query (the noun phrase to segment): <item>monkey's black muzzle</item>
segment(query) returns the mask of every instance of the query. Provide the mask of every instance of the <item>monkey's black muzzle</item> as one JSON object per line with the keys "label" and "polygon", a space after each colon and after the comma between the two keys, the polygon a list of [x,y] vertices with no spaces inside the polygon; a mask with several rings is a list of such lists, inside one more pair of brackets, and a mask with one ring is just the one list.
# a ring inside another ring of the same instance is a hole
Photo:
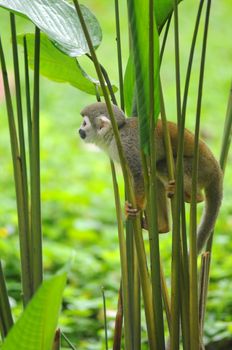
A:
{"label": "monkey's black muzzle", "polygon": [[86,132],[84,130],[80,129],[79,130],[79,134],[82,139],[85,139],[86,137]]}

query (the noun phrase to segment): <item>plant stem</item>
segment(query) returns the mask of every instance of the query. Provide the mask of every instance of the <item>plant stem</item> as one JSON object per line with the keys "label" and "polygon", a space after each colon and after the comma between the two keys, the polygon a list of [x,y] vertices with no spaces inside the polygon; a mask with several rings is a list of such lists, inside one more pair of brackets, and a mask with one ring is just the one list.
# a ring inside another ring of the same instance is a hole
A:
{"label": "plant stem", "polygon": [[211,0],[208,0],[206,13],[206,17],[204,31],[203,39],[201,60],[199,81],[198,92],[197,107],[196,116],[195,135],[194,146],[194,153],[192,173],[192,196],[191,200],[190,213],[190,238],[189,242],[190,250],[189,254],[190,268],[190,337],[190,349],[195,350],[200,348],[199,329],[198,294],[197,266],[197,224],[196,211],[197,205],[196,201],[197,193],[198,168],[199,154],[199,142],[200,122],[201,108],[203,85],[206,50],[208,29],[209,19],[210,12]]}
{"label": "plant stem", "polygon": [[164,34],[161,48],[160,53],[160,67],[163,59],[163,57],[165,48],[168,35],[169,30],[172,17],[172,14],[171,14],[168,19],[166,25]]}
{"label": "plant stem", "polygon": [[39,90],[39,81],[40,59],[40,31],[36,26],[35,33],[35,40],[34,63],[34,89],[33,102],[32,125],[32,138],[31,142],[32,146],[32,151],[31,176],[31,221],[32,235],[33,257],[33,287],[34,293],[41,283],[43,278],[42,246],[42,239],[41,216],[41,205],[40,182],[40,144],[39,117],[39,99],[40,95]]}
{"label": "plant stem", "polygon": [[6,284],[2,267],[1,259],[0,261],[0,310],[1,328],[0,326],[1,331],[1,335],[3,340],[7,335],[10,329],[13,325],[13,319],[11,311],[11,309],[8,296]]}
{"label": "plant stem", "polygon": [[126,250],[126,244],[124,234],[122,214],[121,208],[119,191],[114,164],[111,160],[111,170],[113,182],[115,201],[117,219],[118,229],[118,235],[120,251],[121,270],[122,280],[122,287],[123,303],[125,323],[124,322],[125,334],[125,340],[126,350],[133,350],[133,331],[131,325],[131,318],[132,308],[130,302],[130,292],[129,288],[130,284],[128,272],[128,266]]}
{"label": "plant stem", "polygon": [[154,51],[159,48],[154,47],[154,25],[154,4],[153,0],[149,0],[149,78],[149,98],[150,104],[149,108],[150,114],[149,113],[150,133],[150,173],[151,171],[149,185],[150,191],[149,195],[150,219],[149,235],[150,247],[151,271],[151,276],[153,296],[153,303],[155,322],[155,328],[157,345],[157,349],[165,350],[164,332],[163,313],[162,304],[161,287],[160,264],[159,237],[158,229],[157,196],[157,184],[156,163],[155,132],[155,126],[154,113],[155,109],[154,92]]}
{"label": "plant stem", "polygon": [[115,0],[115,11],[116,29],[116,37],[117,45],[118,63],[119,82],[120,92],[120,105],[122,110],[124,111],[125,108],[124,103],[124,97],[123,78],[122,57],[121,43],[120,26],[120,17],[118,0]]}
{"label": "plant stem", "polygon": [[77,349],[71,342],[63,332],[61,332],[61,335],[72,350],[77,350]]}
{"label": "plant stem", "polygon": [[102,292],[103,302],[104,318],[104,322],[105,338],[105,349],[107,350],[109,349],[108,344],[108,339],[107,324],[106,306],[106,301],[105,296],[104,287],[102,287]]}
{"label": "plant stem", "polygon": [[[182,182],[183,177],[182,164],[182,158],[179,152],[179,146],[178,148],[177,160],[176,169],[176,193],[173,200],[173,208],[174,212],[173,221],[173,229],[172,252],[171,284],[171,312],[172,316],[171,331],[171,350],[179,350],[179,330],[180,308],[180,288],[179,290],[180,282],[180,221],[181,195]],[[179,46],[179,34],[178,11],[178,0],[173,0],[174,10],[174,30],[175,52],[175,60],[176,82],[176,96],[177,116],[178,126],[182,125],[181,124],[181,99],[180,76],[180,69]],[[180,142],[180,136],[178,136],[178,147]],[[179,162],[178,159],[178,153],[179,155]]]}
{"label": "plant stem", "polygon": [[[120,350],[121,348],[122,329],[123,319],[123,308],[122,289],[122,281],[120,284],[120,287],[118,295],[118,301],[117,312],[115,322],[114,334],[113,345],[113,350]],[[125,335],[126,337],[126,334]]]}
{"label": "plant stem", "polygon": [[208,289],[210,261],[210,254],[211,253],[207,252],[201,255],[201,271],[199,281],[199,319],[200,337],[201,342],[203,338],[203,336],[204,323],[206,304],[207,296]]}
{"label": "plant stem", "polygon": [[25,219],[25,214],[24,209],[25,207],[23,191],[22,174],[21,160],[18,143],[14,114],[10,90],[9,85],[8,77],[2,43],[0,37],[0,58],[2,69],[2,73],[4,85],[5,94],[7,111],[11,146],[12,159],[13,161],[14,177],[16,193],[18,220],[20,243],[21,267],[22,281],[23,297],[24,307],[30,299],[32,295],[32,285],[30,269],[30,265],[29,244],[27,235],[25,234],[27,226]]}

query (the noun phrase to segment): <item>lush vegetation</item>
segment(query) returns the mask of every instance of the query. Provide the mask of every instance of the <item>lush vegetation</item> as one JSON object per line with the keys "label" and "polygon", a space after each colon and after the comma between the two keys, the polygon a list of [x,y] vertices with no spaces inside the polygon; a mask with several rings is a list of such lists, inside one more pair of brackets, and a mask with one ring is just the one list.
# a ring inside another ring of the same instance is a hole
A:
{"label": "lush vegetation", "polygon": [[[46,275],[50,275],[71,261],[68,283],[65,289],[63,307],[59,322],[62,329],[80,349],[104,349],[104,324],[102,294],[102,285],[105,289],[109,332],[112,336],[118,289],[120,284],[120,267],[116,221],[109,161],[106,156],[96,149],[82,144],[76,131],[81,121],[79,110],[95,99],[69,86],[54,83],[42,78],[41,83],[41,169],[44,266]],[[220,148],[227,102],[231,81],[231,64],[232,48],[229,34],[230,28],[230,6],[229,1],[213,3],[211,16],[204,90],[202,129],[202,135],[218,158]],[[223,205],[217,225],[214,248],[206,320],[206,335],[209,342],[231,337],[232,331],[231,272],[232,260],[231,256],[232,242],[230,235],[232,208],[230,200],[232,193],[232,169],[229,165],[226,171]],[[21,313],[20,282],[20,271],[15,194],[7,123],[3,98],[0,105],[0,146],[1,162],[0,181],[1,185],[0,202],[0,252],[15,318]],[[114,38],[115,27],[112,2],[106,1],[89,1],[84,2],[96,15],[103,29],[103,43],[98,50],[98,57],[109,73],[112,80],[117,84],[116,53]],[[173,38],[169,36],[162,71],[168,120],[173,118],[173,112],[176,108],[175,103],[173,49]],[[180,6],[181,56],[183,74],[186,68],[187,52],[186,47],[190,40],[193,28],[189,26],[190,16],[194,18],[196,10],[193,1]],[[171,240],[168,234],[161,237],[161,249],[166,274],[170,273]],[[8,14],[1,9],[0,30],[5,48],[9,47],[10,40]],[[194,124],[195,104],[190,93],[187,121],[187,125],[191,130]],[[27,32],[33,31],[33,27],[28,21],[21,19],[17,21],[18,31]],[[8,68],[12,69],[11,50],[6,50]],[[124,50],[123,57],[126,62],[127,36],[122,37]],[[126,33],[126,16],[122,16],[122,33]],[[197,79],[193,79],[191,87],[193,93],[197,87]],[[194,70],[199,62],[198,55],[194,64]],[[89,64],[88,70],[95,74]],[[232,164],[230,155],[228,165]]]}

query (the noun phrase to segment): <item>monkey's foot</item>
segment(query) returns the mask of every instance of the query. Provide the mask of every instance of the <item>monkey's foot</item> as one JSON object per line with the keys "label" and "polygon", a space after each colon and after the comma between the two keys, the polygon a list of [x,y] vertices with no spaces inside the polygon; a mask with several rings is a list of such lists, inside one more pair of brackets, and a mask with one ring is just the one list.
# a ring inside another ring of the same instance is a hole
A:
{"label": "monkey's foot", "polygon": [[140,214],[140,210],[136,208],[133,208],[131,202],[130,204],[127,200],[125,203],[125,210],[126,218],[134,218]]}
{"label": "monkey's foot", "polygon": [[175,180],[170,180],[168,183],[167,187],[166,188],[168,198],[172,198],[174,196],[175,190]]}
{"label": "monkey's foot", "polygon": [[141,220],[141,227],[146,230],[148,230],[148,225],[146,217],[142,217]]}

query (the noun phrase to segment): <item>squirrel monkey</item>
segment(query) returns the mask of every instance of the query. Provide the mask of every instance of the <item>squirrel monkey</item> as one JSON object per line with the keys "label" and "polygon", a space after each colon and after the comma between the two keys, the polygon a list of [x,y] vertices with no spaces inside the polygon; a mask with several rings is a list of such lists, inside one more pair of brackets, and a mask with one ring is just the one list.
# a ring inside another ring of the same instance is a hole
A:
{"label": "squirrel monkey", "polygon": [[[201,221],[198,228],[197,241],[198,254],[202,249],[214,227],[221,203],[222,199],[222,172],[217,162],[212,153],[204,142],[200,140],[199,147],[199,165],[197,191],[197,202],[201,202],[205,199],[205,206]],[[117,106],[112,105],[114,114],[118,127],[123,149],[133,178],[137,209],[127,208],[129,216],[134,214],[140,210],[145,210],[146,206],[145,192],[139,144],[138,119],[134,117],[130,118],[126,118],[123,112]],[[80,137],[87,143],[93,143],[105,151],[113,161],[119,161],[119,157],[113,131],[106,104],[102,102],[97,102],[86,107],[80,112],[83,117],[83,122],[79,130]],[[158,214],[158,228],[160,233],[169,232],[167,190],[170,185],[167,168],[162,123],[159,119],[154,133],[157,161],[157,192]],[[191,201],[192,185],[192,172],[194,148],[194,135],[185,128],[184,137],[184,154],[183,158],[184,176],[184,200],[189,203]],[[168,126],[174,159],[175,160],[177,154],[178,130],[177,125],[172,122],[168,122]],[[204,190],[205,198],[201,192]]]}

